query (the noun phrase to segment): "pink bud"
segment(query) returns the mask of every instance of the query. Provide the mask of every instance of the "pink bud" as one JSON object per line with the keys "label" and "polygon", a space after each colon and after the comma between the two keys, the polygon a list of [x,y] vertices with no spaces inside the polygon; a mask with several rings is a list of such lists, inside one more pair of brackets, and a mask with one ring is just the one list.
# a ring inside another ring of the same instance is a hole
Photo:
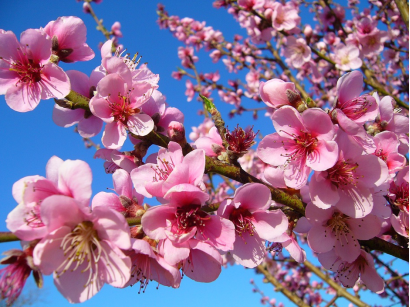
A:
{"label": "pink bud", "polygon": [[295,84],[291,82],[285,82],[280,79],[272,79],[266,82],[261,82],[259,88],[259,93],[262,100],[268,106],[273,108],[277,108],[281,106],[290,104],[288,100],[287,94],[287,90],[294,92],[296,91]]}
{"label": "pink bud", "polygon": [[305,38],[310,38],[312,36],[313,32],[313,31],[310,25],[306,25],[306,26],[303,32],[305,33],[303,34],[307,37]]}
{"label": "pink bud", "polygon": [[83,12],[87,14],[90,13],[90,4],[88,2],[84,2],[83,5]]}
{"label": "pink bud", "polygon": [[170,140],[179,143],[181,146],[186,143],[185,134],[185,129],[182,123],[175,121],[171,121],[167,129],[167,133]]}

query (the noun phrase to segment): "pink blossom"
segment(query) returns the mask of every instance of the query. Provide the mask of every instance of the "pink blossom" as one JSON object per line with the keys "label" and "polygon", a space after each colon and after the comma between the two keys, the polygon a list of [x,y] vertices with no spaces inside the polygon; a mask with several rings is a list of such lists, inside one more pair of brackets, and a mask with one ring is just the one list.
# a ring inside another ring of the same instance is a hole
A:
{"label": "pink blossom", "polygon": [[232,222],[217,215],[210,215],[200,209],[208,199],[209,195],[193,185],[187,184],[180,184],[170,189],[164,197],[169,203],[163,205],[152,207],[143,215],[141,223],[145,233],[151,238],[155,240],[170,239],[173,243],[180,244],[186,242],[194,238],[201,241],[205,241],[221,251],[228,251],[232,249],[235,238],[235,230]]}
{"label": "pink blossom", "polygon": [[402,211],[409,212],[409,165],[400,170],[397,174],[395,179],[390,184],[388,196],[390,202],[396,206]]}
{"label": "pink blossom", "polygon": [[194,49],[191,47],[179,47],[178,50],[178,56],[182,61],[182,66],[189,68],[196,62],[198,61],[198,57],[196,56],[194,56]]}
{"label": "pink blossom", "polygon": [[113,35],[117,37],[121,37],[123,36],[121,30],[121,23],[117,21],[111,26],[111,31]]}
{"label": "pink blossom", "polygon": [[167,105],[165,96],[161,92],[154,90],[153,94],[147,102],[141,108],[144,113],[152,117],[154,121],[155,127],[156,132],[166,135],[169,124],[173,121],[184,123],[184,116],[182,112],[178,109],[173,107],[168,107]]}
{"label": "pink blossom", "polygon": [[130,173],[133,169],[137,167],[138,161],[135,156],[130,155],[126,153],[122,153],[116,150],[112,149],[107,149],[103,148],[96,151],[94,158],[99,158],[105,160],[104,164],[104,168],[106,173],[114,173],[118,169],[123,169]]}
{"label": "pink blossom", "polygon": [[117,169],[113,175],[114,191],[118,194],[104,192],[100,192],[93,197],[92,204],[93,209],[99,206],[108,207],[121,213],[126,217],[134,217],[139,216],[145,212],[143,208],[143,195],[137,193],[132,186],[132,182],[130,176],[128,172],[122,169]]}
{"label": "pink blossom", "polygon": [[285,181],[287,186],[295,188],[299,188],[306,184],[308,176],[311,170],[323,171],[332,167],[337,162],[338,147],[336,143],[332,140],[335,134],[332,122],[326,113],[320,109],[309,109],[305,111],[301,115],[293,108],[289,106],[283,106],[272,115],[272,119],[276,132],[265,137],[258,146],[257,153],[260,159],[266,163],[275,166],[284,166]]}
{"label": "pink blossom", "polygon": [[[78,124],[78,132],[82,137],[87,138],[93,137],[101,131],[104,122],[99,118],[82,109],[77,109],[73,110],[59,106],[58,104],[54,104],[52,120],[59,126],[64,127],[69,127],[75,124]],[[70,79],[71,85],[73,90],[86,97],[91,98],[96,84],[91,84],[87,75],[79,71],[72,70],[66,72],[66,73]]]}
{"label": "pink blossom", "polygon": [[323,253],[334,249],[335,252],[343,261],[352,262],[360,255],[360,245],[358,240],[368,240],[378,235],[381,228],[381,221],[374,215],[368,215],[363,218],[352,218],[345,215],[335,208],[322,209],[310,203],[306,208],[306,217],[312,226],[308,233],[308,242],[310,247],[317,253]]}
{"label": "pink blossom", "polygon": [[307,46],[306,41],[302,38],[297,39],[292,36],[288,36],[287,39],[286,46],[284,50],[284,56],[286,57],[286,61],[290,63],[294,68],[299,68],[303,66],[303,64],[309,62],[311,58],[311,49]]}
{"label": "pink blossom", "polygon": [[192,127],[192,131],[189,136],[189,137],[191,140],[192,141],[196,141],[199,137],[206,136],[209,132],[209,131],[214,125],[213,121],[209,118],[205,118],[203,122],[197,127]]}
{"label": "pink blossom", "polygon": [[127,137],[127,130],[136,135],[140,135],[144,136],[150,133],[154,127],[154,123],[149,115],[141,113],[141,107],[149,98],[152,86],[148,83],[133,84],[131,88],[126,81],[118,74],[109,74],[98,83],[97,90],[97,95],[92,98],[90,102],[90,109],[93,114],[107,123],[104,132],[102,139],[103,145],[110,149],[118,149],[122,147]]}
{"label": "pink blossom", "polygon": [[288,31],[293,29],[299,24],[301,19],[298,15],[297,11],[289,5],[283,5],[279,2],[274,2],[272,6],[272,13],[271,17],[272,21],[272,26],[275,30],[280,31],[285,30],[283,31]]}
{"label": "pink blossom", "polygon": [[217,157],[221,152],[225,151],[225,148],[223,147],[222,140],[216,127],[214,125],[209,131],[207,135],[199,138],[195,141],[195,144],[196,148],[204,150],[206,155],[212,157]]}
{"label": "pink blossom", "polygon": [[359,56],[360,55],[360,51],[359,50],[356,46],[352,45],[348,45],[346,46],[342,44],[338,44],[335,48],[335,57],[336,67],[341,70],[346,71],[357,69],[361,67],[362,65],[362,61]]}
{"label": "pink blossom", "polygon": [[159,253],[164,256],[164,259],[169,263],[173,265],[180,265],[184,274],[190,278],[198,282],[211,282],[217,279],[221,272],[221,268],[223,261],[219,252],[211,245],[195,239],[191,239],[182,243],[175,243],[170,240],[166,239],[160,241],[158,245]]}
{"label": "pink blossom", "polygon": [[58,195],[48,197],[42,202],[41,211],[47,230],[47,234],[36,246],[34,250],[34,264],[38,266],[45,275],[54,274],[54,282],[60,292],[72,303],[84,302],[94,296],[102,287],[106,283],[116,287],[124,287],[130,278],[131,261],[120,249],[128,250],[131,246],[129,227],[123,216],[115,211],[104,207],[96,207],[91,213],[70,197]]}
{"label": "pink blossom", "polygon": [[409,213],[405,211],[400,211],[398,217],[394,214],[391,215],[391,224],[395,231],[399,234],[404,237],[409,238]]}
{"label": "pink blossom", "polygon": [[358,218],[366,216],[372,211],[374,204],[374,189],[384,183],[388,175],[388,169],[386,164],[380,159],[373,155],[362,155],[362,150],[354,143],[340,130],[336,139],[339,146],[339,156],[335,165],[328,170],[314,173],[309,184],[310,194],[313,204],[323,209],[327,209],[335,205],[339,210],[348,216]]}
{"label": "pink blossom", "polygon": [[149,157],[148,161],[156,162],[158,163],[147,163],[135,169],[131,173],[131,177],[137,192],[147,197],[153,196],[162,198],[172,187],[179,184],[186,183],[201,187],[203,184],[202,179],[205,168],[205,155],[204,151],[198,149],[191,152],[184,157],[182,153],[182,147],[177,143],[171,141],[168,145],[168,150],[162,147],[159,151],[157,157],[153,156]]}
{"label": "pink blossom", "polygon": [[195,94],[195,89],[190,79],[187,79],[185,83],[186,87],[185,95],[188,97],[187,100],[188,102],[192,100]]}
{"label": "pink blossom", "polygon": [[30,111],[37,107],[41,99],[57,98],[60,99],[68,95],[70,91],[70,82],[68,77],[62,69],[49,61],[51,54],[52,41],[47,34],[39,30],[29,29],[21,33],[20,44],[17,40],[16,36],[10,31],[0,33],[0,95],[5,95],[6,103],[14,110],[20,112],[25,112]]}
{"label": "pink blossom", "polygon": [[87,61],[93,59],[95,55],[93,51],[86,43],[87,28],[80,18],[73,16],[58,17],[57,20],[49,22],[44,29],[44,32],[48,34],[52,39],[52,52],[59,57],[59,60],[63,62],[70,63],[80,61]]}
{"label": "pink blossom", "polygon": [[321,264],[327,269],[336,272],[338,280],[346,287],[353,287],[359,278],[366,286],[370,290],[377,293],[380,293],[384,291],[384,281],[376,271],[374,264],[373,257],[369,254],[362,250],[361,249],[359,257],[357,257],[355,261],[351,262],[343,261],[332,251],[325,253],[319,254],[318,258]]}
{"label": "pink blossom", "polygon": [[144,292],[150,281],[154,280],[158,282],[158,284],[175,288],[179,288],[181,280],[181,274],[177,268],[167,263],[162,256],[160,256],[148,242],[144,240],[132,240],[132,250],[126,253],[130,256],[132,262],[131,277],[126,286],[131,285],[131,286],[139,282],[140,284],[139,288]]}
{"label": "pink blossom", "polygon": [[259,94],[263,102],[268,106],[274,108],[278,108],[284,105],[290,105],[288,95],[288,91],[296,92],[295,84],[292,82],[286,82],[280,79],[272,79],[266,82],[260,82],[259,89]]}
{"label": "pink blossom", "polygon": [[376,147],[374,154],[385,162],[388,168],[391,175],[395,173],[401,169],[406,165],[406,158],[402,155],[398,153],[399,141],[396,135],[392,132],[388,131],[383,131],[385,132],[378,133],[374,138],[375,143]]}
{"label": "pink blossom", "polygon": [[287,218],[280,210],[272,211],[268,210],[272,202],[270,191],[266,186],[258,183],[250,183],[242,186],[236,190],[233,199],[228,199],[221,203],[218,209],[217,214],[222,217],[231,220],[235,226],[236,238],[231,253],[237,262],[246,267],[252,268],[257,266],[263,261],[265,254],[265,240],[274,242],[275,237],[279,237],[287,230],[288,224]]}
{"label": "pink blossom", "polygon": [[39,288],[41,288],[43,284],[43,278],[41,273],[37,267],[33,263],[33,246],[27,246],[23,251],[15,249],[9,250],[3,253],[6,257],[0,260],[0,264],[6,264],[8,266],[0,270],[0,299],[7,299],[7,306],[11,306],[20,295],[28,278],[32,272],[36,283]]}
{"label": "pink blossom", "polygon": [[91,170],[87,163],[79,160],[68,160],[64,161],[54,155],[48,162],[46,166],[46,178],[39,176],[30,176],[22,178],[13,185],[13,196],[19,205],[9,213],[6,221],[7,227],[21,239],[28,241],[41,238],[46,234],[46,229],[43,218],[41,214],[41,203],[50,196],[57,195],[63,195],[74,198],[81,206],[88,207],[91,194],[91,187],[92,175]]}

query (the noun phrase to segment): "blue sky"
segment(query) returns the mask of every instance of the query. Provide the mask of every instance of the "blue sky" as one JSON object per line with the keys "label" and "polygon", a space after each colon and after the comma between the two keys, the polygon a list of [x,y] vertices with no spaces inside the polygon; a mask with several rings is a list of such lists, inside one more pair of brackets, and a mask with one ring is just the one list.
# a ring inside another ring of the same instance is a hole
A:
{"label": "blue sky", "polygon": [[[0,220],[4,220],[16,204],[11,194],[12,185],[21,178],[30,175],[45,175],[45,166],[49,158],[54,155],[64,159],[81,159],[90,164],[93,172],[93,195],[112,187],[112,177],[105,174],[101,160],[93,160],[94,149],[86,149],[79,135],[73,132],[73,128],[62,128],[55,125],[51,117],[54,100],[42,101],[34,111],[26,113],[18,113],[10,109],[4,101],[4,96],[0,96],[0,111],[3,118],[0,122],[0,129],[2,137],[2,149],[0,157],[2,162],[2,175],[0,179],[1,207]],[[166,30],[160,30],[156,22],[156,1],[116,1],[104,0],[102,4],[93,6],[97,15],[104,20],[104,24],[108,29],[116,21],[121,21],[124,38],[120,40],[130,53],[138,52],[153,72],[160,75],[159,89],[167,98],[167,103],[185,112],[185,126],[188,135],[192,126],[196,126],[203,120],[196,114],[202,105],[195,100],[188,103],[185,94],[185,82],[177,81],[171,78],[171,72],[181,65],[177,55],[177,48],[183,44],[178,41]],[[210,284],[195,283],[185,276],[179,290],[162,287],[156,290],[156,284],[149,285],[145,294],[138,295],[138,287],[122,289],[105,286],[102,291],[83,305],[96,306],[130,304],[150,304],[150,306],[248,306],[258,304],[260,295],[252,293],[252,287],[249,283],[250,278],[254,278],[263,291],[273,296],[272,287],[261,282],[261,275],[255,276],[252,270],[236,266],[224,270],[218,280]],[[73,0],[57,1],[45,0],[39,1],[21,0],[4,2],[0,11],[0,28],[13,31],[19,37],[20,33],[29,28],[38,28],[61,16],[79,16],[85,23],[88,30],[88,44],[96,53],[95,59],[85,63],[61,64],[65,70],[73,69],[80,70],[89,75],[92,70],[100,64],[100,54],[97,47],[99,42],[104,40],[103,35],[95,30],[96,24],[92,18],[82,12],[82,4]],[[202,21],[222,31],[227,39],[231,40],[234,33],[246,34],[226,11],[213,9],[210,1],[167,0],[162,2],[169,13]],[[229,120],[226,116],[231,107],[219,102],[219,98],[215,96],[219,108],[230,128],[234,128],[238,122],[243,128],[251,124],[264,135],[273,132],[272,122],[261,113],[258,120],[254,121],[249,114]],[[52,277],[47,277],[43,291],[36,291],[32,282],[25,293],[32,291],[39,300],[32,306],[66,306],[70,305],[53,286]],[[229,76],[223,67],[214,67],[209,57],[200,52],[199,70],[205,72],[214,72],[218,68],[223,78]],[[0,244],[0,252],[18,247],[18,243]],[[0,231],[7,231],[5,223],[1,223]],[[260,106],[245,102],[245,106],[254,107]],[[93,139],[99,144],[101,135]],[[125,144],[124,150],[132,149]],[[278,297],[278,301],[287,301]]]}

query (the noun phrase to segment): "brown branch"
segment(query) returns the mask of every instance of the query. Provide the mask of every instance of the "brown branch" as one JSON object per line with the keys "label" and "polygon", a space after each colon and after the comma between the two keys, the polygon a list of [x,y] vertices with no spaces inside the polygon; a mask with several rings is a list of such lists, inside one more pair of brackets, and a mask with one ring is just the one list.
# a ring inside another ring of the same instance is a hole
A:
{"label": "brown branch", "polygon": [[90,13],[96,22],[97,24],[97,30],[99,30],[105,37],[108,41],[110,39],[110,35],[111,33],[106,29],[102,23],[102,18],[101,20],[99,19],[98,18],[95,13],[91,6],[91,4],[92,0],[84,0],[84,2],[88,3],[88,8]]}
{"label": "brown branch", "polygon": [[270,282],[275,287],[275,291],[279,291],[283,293],[288,299],[298,306],[305,307],[310,307],[304,301],[293,292],[289,290],[284,286],[272,275],[269,272],[264,265],[258,265],[256,269],[265,276],[266,280]]}
{"label": "brown branch", "polygon": [[395,2],[399,11],[403,21],[408,29],[409,29],[409,8],[408,4],[406,0],[395,0]]}
{"label": "brown branch", "polygon": [[338,296],[341,296],[345,298],[359,307],[367,307],[370,305],[368,305],[362,301],[357,297],[349,293],[345,288],[341,286],[331,278],[322,272],[322,270],[317,267],[309,261],[305,261],[304,264],[307,268],[325,282],[334,289],[336,290]]}

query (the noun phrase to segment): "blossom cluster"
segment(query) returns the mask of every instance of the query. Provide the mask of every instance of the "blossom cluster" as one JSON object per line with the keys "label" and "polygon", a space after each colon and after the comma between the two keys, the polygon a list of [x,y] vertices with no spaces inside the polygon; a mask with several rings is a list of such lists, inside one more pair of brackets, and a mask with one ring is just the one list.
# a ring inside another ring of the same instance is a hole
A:
{"label": "blossom cluster", "polygon": [[[311,279],[292,268],[285,273],[269,256],[285,248],[296,263],[304,263],[307,257],[302,245],[303,239],[325,269],[335,272],[335,279],[346,287],[355,287],[359,281],[373,292],[383,293],[386,284],[375,268],[372,255],[362,242],[376,238],[386,242],[398,237],[409,241],[409,169],[407,160],[409,120],[406,113],[396,107],[396,103],[409,95],[400,90],[393,91],[390,96],[381,91],[368,92],[364,85],[371,81],[357,69],[376,60],[389,40],[397,38],[402,32],[399,19],[388,32],[380,30],[370,11],[355,14],[353,21],[347,22],[341,6],[320,9],[317,16],[323,25],[322,29],[305,26],[302,32],[297,2],[279,2],[267,0],[214,1],[214,6],[226,7],[248,34],[246,39],[236,36],[233,43],[226,42],[221,32],[192,19],[169,16],[163,6],[159,7],[159,25],[170,30],[185,46],[177,50],[183,68],[194,70],[199,59],[193,51],[206,48],[214,62],[221,60],[231,73],[247,68],[246,83],[229,80],[230,89],[216,85],[220,78],[218,72],[198,74],[198,87],[186,79],[188,101],[198,92],[213,120],[207,119],[190,133],[191,145],[185,139],[184,114],[176,108],[168,106],[165,96],[158,90],[159,77],[137,59],[122,52],[115,39],[107,40],[101,47],[101,64],[88,75],[76,70],[65,71],[57,64],[91,60],[95,54],[86,43],[86,27],[79,17],[61,17],[42,28],[23,31],[19,42],[13,32],[0,29],[0,94],[4,94],[8,106],[19,112],[32,111],[42,99],[55,98],[52,120],[61,127],[77,126],[79,134],[86,139],[95,136],[104,128],[101,141],[104,148],[98,149],[94,157],[103,159],[106,172],[112,175],[115,193],[101,192],[91,196],[92,173],[87,163],[79,160],[62,160],[54,155],[47,163],[45,176],[35,175],[22,178],[13,185],[12,194],[18,204],[6,219],[7,228],[19,239],[26,242],[22,251],[10,250],[1,263],[10,265],[0,271],[0,294],[11,304],[20,294],[26,280],[32,271],[38,285],[42,284],[42,274],[53,275],[56,288],[72,303],[84,302],[94,296],[106,284],[121,288],[137,284],[143,293],[151,281],[178,289],[183,275],[199,282],[211,282],[217,279],[223,266],[230,262],[249,268],[267,267],[274,275],[293,272],[293,279],[282,282],[294,292],[298,291],[312,303],[319,304],[322,298],[309,285]],[[274,132],[263,137],[254,151],[251,147],[257,143],[253,127],[226,129],[210,97],[215,88],[222,100],[235,106],[234,114],[246,111],[240,101],[244,96],[264,104]],[[257,44],[267,44],[278,65],[298,70],[297,79],[291,79],[284,71],[280,78],[273,78],[272,68],[266,60],[257,62],[262,53]],[[313,101],[297,81],[305,78],[313,83]],[[221,183],[215,188],[210,176],[213,172],[234,180]],[[120,152],[128,138],[134,146],[133,151]],[[111,30],[116,38],[121,37],[120,24],[115,23]],[[152,207],[144,203],[144,198],[155,198],[158,204]],[[161,146],[157,152],[146,156],[153,144]],[[188,73],[182,69],[174,75],[179,80]],[[280,55],[269,42],[276,38]],[[389,65],[395,68],[399,60],[390,59]],[[387,72],[375,69],[373,78]],[[407,44],[404,36],[398,43],[400,48]],[[389,9],[394,16],[398,9],[393,6]],[[90,11],[87,1],[83,9]]]}

